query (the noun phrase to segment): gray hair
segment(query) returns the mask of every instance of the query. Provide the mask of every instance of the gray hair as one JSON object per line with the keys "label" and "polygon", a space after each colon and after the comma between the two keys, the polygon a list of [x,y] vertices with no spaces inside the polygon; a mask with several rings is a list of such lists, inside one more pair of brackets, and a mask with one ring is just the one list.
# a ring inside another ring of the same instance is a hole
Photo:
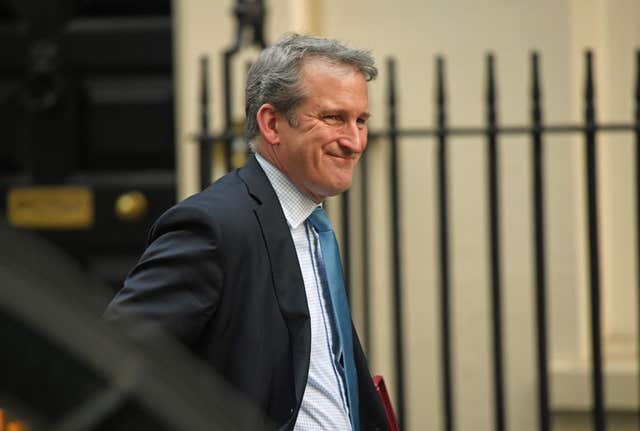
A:
{"label": "gray hair", "polygon": [[305,95],[303,85],[300,81],[300,70],[305,59],[314,58],[322,59],[337,65],[349,65],[360,71],[367,81],[375,79],[378,73],[374,60],[370,52],[365,50],[350,48],[336,40],[297,34],[288,34],[273,45],[262,51],[248,72],[246,91],[246,137],[249,141],[250,148],[255,151],[254,138],[260,133],[256,117],[259,108],[266,103],[270,103],[280,112],[284,113],[291,125],[296,125],[295,110],[303,100]]}

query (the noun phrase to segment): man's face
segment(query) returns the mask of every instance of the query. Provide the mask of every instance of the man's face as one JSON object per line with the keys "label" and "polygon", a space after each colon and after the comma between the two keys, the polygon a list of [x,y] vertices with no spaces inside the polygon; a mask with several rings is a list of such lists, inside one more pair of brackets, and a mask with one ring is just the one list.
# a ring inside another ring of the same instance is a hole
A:
{"label": "man's face", "polygon": [[280,118],[277,122],[279,143],[270,147],[271,161],[306,195],[318,203],[326,198],[343,192],[350,187],[354,169],[367,144],[368,94],[366,81],[363,75],[351,66],[333,65],[319,59],[306,60],[301,69],[301,81],[305,90],[305,98],[296,110],[294,126],[289,124],[283,112],[275,114]]}

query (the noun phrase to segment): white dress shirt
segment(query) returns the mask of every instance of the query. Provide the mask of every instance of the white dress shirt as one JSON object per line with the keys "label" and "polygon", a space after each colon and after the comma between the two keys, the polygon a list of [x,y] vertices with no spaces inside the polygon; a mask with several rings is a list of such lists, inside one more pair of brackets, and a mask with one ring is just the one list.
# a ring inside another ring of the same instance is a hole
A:
{"label": "white dress shirt", "polygon": [[308,377],[300,409],[294,429],[296,431],[324,430],[328,431],[351,430],[344,380],[335,360],[338,348],[334,340],[335,332],[331,310],[328,309],[323,292],[328,291],[322,284],[323,278],[319,272],[319,263],[316,259],[320,245],[318,235],[307,219],[318,205],[298,190],[286,176],[261,156],[256,154],[257,160],[264,171],[276,193],[288,224],[295,247],[303,279],[310,317],[311,327],[311,351]]}

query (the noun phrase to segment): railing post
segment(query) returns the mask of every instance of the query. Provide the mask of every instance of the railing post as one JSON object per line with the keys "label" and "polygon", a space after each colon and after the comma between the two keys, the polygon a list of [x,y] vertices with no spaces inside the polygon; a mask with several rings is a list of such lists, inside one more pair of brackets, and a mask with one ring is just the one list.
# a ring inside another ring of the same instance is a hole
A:
{"label": "railing post", "polygon": [[373,342],[371,334],[371,314],[370,310],[371,306],[369,267],[370,263],[369,246],[369,200],[368,167],[367,157],[366,153],[362,157],[360,163],[360,186],[361,212],[362,216],[360,220],[361,236],[362,262],[363,303],[365,351],[368,357],[372,351]]}
{"label": "railing post", "polygon": [[548,370],[547,337],[546,286],[545,237],[544,176],[542,130],[543,124],[541,101],[541,84],[539,68],[539,58],[537,53],[533,53],[531,57],[532,76],[531,95],[531,110],[532,128],[531,133],[532,143],[533,179],[532,183],[534,234],[535,280],[535,314],[536,318],[538,390],[539,430],[544,431],[550,431]]}
{"label": "railing post", "polygon": [[223,138],[226,170],[230,172],[233,168],[233,145],[234,139],[232,86],[233,88],[232,71],[231,62],[233,57],[239,52],[247,38],[244,37],[245,32],[250,31],[252,35],[249,43],[260,48],[266,48],[266,43],[264,37],[264,20],[266,11],[263,0],[237,0],[234,9],[234,14],[236,17],[236,30],[235,39],[233,45],[224,51],[223,58],[224,102],[224,125]]}
{"label": "railing post", "polygon": [[593,418],[595,431],[604,431],[606,427],[604,407],[604,392],[602,366],[601,337],[600,267],[599,250],[597,175],[596,137],[595,88],[593,74],[592,53],[587,50],[586,57],[585,110],[585,134],[586,156],[588,234],[589,254],[590,292],[591,342],[592,366]]}
{"label": "railing post", "polygon": [[391,216],[391,226],[393,286],[395,337],[396,385],[396,390],[398,417],[401,427],[405,419],[404,386],[404,366],[403,333],[402,292],[401,253],[401,231],[400,227],[401,209],[399,181],[398,141],[396,108],[395,67],[395,60],[391,58],[387,61],[388,73],[388,123],[390,142],[390,162],[391,188],[390,192]]}
{"label": "railing post", "polygon": [[494,375],[495,427],[497,431],[505,431],[505,420],[504,373],[502,344],[502,320],[500,235],[500,220],[499,165],[497,143],[497,123],[496,92],[494,66],[494,58],[492,54],[487,55],[487,91],[486,95],[487,109],[487,170],[488,178],[490,255],[491,298],[493,349]]}
{"label": "railing post", "polygon": [[446,141],[447,137],[445,80],[444,75],[444,60],[441,56],[436,61],[436,116],[438,147],[437,153],[439,233],[440,293],[441,343],[443,414],[444,431],[454,431],[453,385],[452,378],[451,328],[449,245],[449,230],[448,219],[449,215],[448,202],[448,175],[447,166],[448,162]]}

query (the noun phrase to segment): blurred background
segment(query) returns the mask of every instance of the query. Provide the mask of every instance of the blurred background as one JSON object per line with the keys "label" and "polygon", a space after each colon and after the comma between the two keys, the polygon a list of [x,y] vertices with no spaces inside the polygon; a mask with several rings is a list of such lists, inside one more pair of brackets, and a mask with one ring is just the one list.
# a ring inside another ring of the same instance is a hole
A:
{"label": "blurred background", "polygon": [[[0,401],[15,394],[5,424],[27,411],[45,423],[53,413],[33,413],[49,404],[46,397],[32,401],[41,386],[22,385],[20,359],[52,357],[38,350],[9,355],[15,345],[50,343],[115,379],[117,373],[104,362],[92,362],[80,354],[90,336],[84,336],[73,351],[62,340],[80,321],[71,319],[59,332],[44,330],[75,312],[90,321],[99,314],[142,252],[148,227],[162,211],[245,160],[247,144],[242,140],[244,76],[260,48],[290,31],[329,36],[372,51],[380,68],[379,78],[370,84],[370,143],[351,191],[327,203],[340,237],[354,319],[374,373],[384,374],[404,430],[639,430],[639,237],[640,53],[640,3],[634,0],[363,0],[73,1],[0,0],[0,186],[5,226],[0,230],[1,308],[10,322],[3,337],[3,367],[15,373]],[[50,313],[46,302],[18,298],[26,284],[63,308],[60,314]],[[43,387],[60,386],[44,374]]]}

